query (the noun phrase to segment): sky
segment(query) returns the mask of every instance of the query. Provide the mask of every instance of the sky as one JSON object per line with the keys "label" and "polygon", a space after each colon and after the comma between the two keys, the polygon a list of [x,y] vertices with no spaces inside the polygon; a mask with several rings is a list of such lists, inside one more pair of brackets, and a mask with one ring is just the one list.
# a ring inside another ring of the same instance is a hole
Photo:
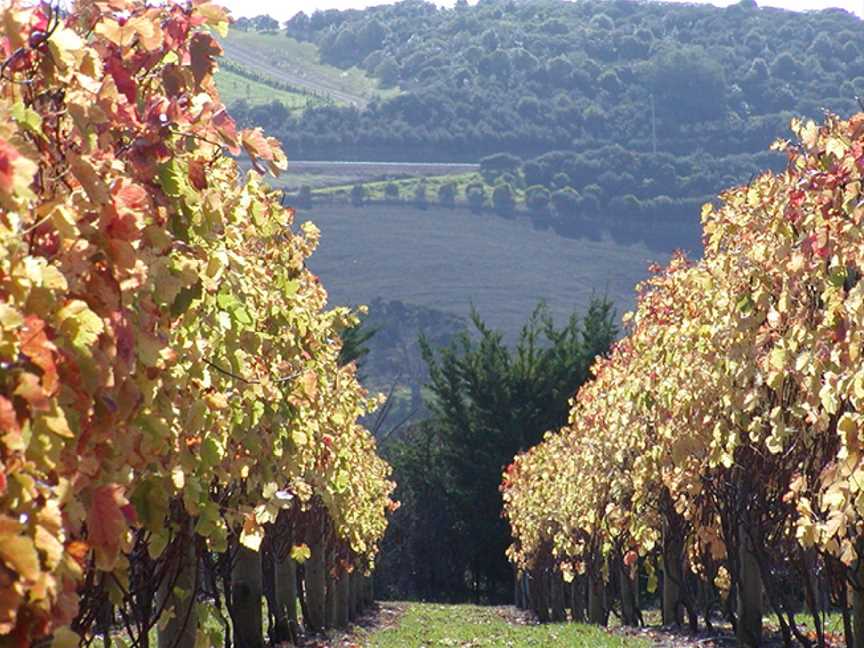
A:
{"label": "sky", "polygon": [[[362,8],[375,5],[387,4],[386,0],[301,0],[297,1],[273,0],[221,0],[220,4],[227,6],[235,16],[252,16],[266,13],[283,22],[301,10],[310,13],[316,10]],[[841,7],[864,18],[864,0],[756,0],[760,6],[775,6],[798,11],[823,9],[833,7]],[[713,0],[709,3],[720,7],[734,4],[738,0]],[[452,6],[456,0],[440,0],[435,2],[441,6]]]}

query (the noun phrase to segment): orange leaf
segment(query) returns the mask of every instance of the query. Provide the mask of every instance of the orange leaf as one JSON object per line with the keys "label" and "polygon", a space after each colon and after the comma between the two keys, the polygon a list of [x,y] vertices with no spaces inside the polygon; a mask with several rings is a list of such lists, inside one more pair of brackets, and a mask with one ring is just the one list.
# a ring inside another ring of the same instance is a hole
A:
{"label": "orange leaf", "polygon": [[50,395],[55,393],[59,383],[57,370],[54,360],[54,354],[56,347],[48,339],[45,333],[45,322],[35,315],[28,315],[25,319],[25,323],[19,332],[19,338],[21,345],[21,350],[32,362],[42,370],[42,387],[46,394]]}

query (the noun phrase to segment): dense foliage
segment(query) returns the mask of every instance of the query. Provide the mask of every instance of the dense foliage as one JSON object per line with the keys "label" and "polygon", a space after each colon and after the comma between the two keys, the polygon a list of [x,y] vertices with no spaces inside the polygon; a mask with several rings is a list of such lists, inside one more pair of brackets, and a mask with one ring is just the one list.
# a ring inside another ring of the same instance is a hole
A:
{"label": "dense foliage", "polygon": [[403,505],[393,518],[378,576],[390,595],[432,598],[479,598],[502,600],[509,598],[512,575],[504,554],[509,538],[497,489],[501,470],[515,452],[536,444],[545,430],[565,423],[568,397],[585,379],[592,357],[605,351],[616,335],[611,303],[597,298],[581,318],[574,315],[561,328],[555,326],[546,308],[538,307],[511,348],[474,313],[474,331],[462,333],[449,346],[435,350],[426,342],[423,352],[429,367],[430,417],[385,447],[400,485],[398,493]]}
{"label": "dense foliage", "polygon": [[[763,152],[794,116],[820,117],[824,108],[846,115],[856,110],[855,95],[864,95],[864,22],[841,9],[803,14],[758,6],[750,0],[725,8],[693,4],[535,0],[518,3],[496,0],[446,9],[415,0],[358,11],[300,12],[285,24],[287,35],[317,44],[323,62],[343,67],[358,65],[387,85],[398,85],[403,92],[394,98],[373,100],[364,110],[329,105],[291,116],[244,105],[235,113],[240,122],[265,126],[303,158],[471,161],[505,152],[524,160],[524,173],[514,179],[522,191],[538,186],[558,195],[551,205],[564,222],[555,225],[565,231],[574,214],[591,219],[694,219],[694,208],[725,187],[746,181],[764,168],[781,169],[782,158]],[[504,178],[499,197],[516,188],[513,179]],[[485,199],[493,207],[492,188]]]}
{"label": "dense foliage", "polygon": [[[376,454],[374,440],[356,421],[373,403],[356,380],[353,366],[338,366],[339,332],[355,320],[346,309],[325,310],[326,291],[304,265],[319,236],[311,223],[295,229],[293,215],[262,182],[260,172],[284,168],[285,158],[276,141],[257,130],[238,131],[219,100],[212,78],[221,48],[209,31],[228,28],[225,11],[205,1],[154,7],[137,0],[80,1],[65,15],[46,6],[15,2],[2,8],[2,78],[0,82],[0,543],[0,643],[27,646],[52,633],[61,646],[91,637],[106,602],[119,609],[128,631],[143,646],[156,620],[205,621],[205,605],[203,576],[196,576],[184,594],[157,582],[187,549],[195,554],[192,569],[241,546],[257,550],[277,516],[292,530],[299,557],[324,531],[309,520],[324,519],[339,570],[368,567],[374,559],[390,502],[389,468]],[[258,170],[242,176],[233,157],[243,150]]]}
{"label": "dense foliage", "polygon": [[864,26],[855,16],[839,10],[805,14],[758,6],[749,0],[727,8],[627,1],[563,3],[545,0],[518,3],[495,1],[440,10],[433,3],[411,0],[360,11],[301,13],[286,23],[288,35],[318,43],[323,61],[344,66],[357,64],[379,76],[395,66],[394,80],[406,92],[365,112],[323,111],[307,114],[287,140],[306,148],[306,143],[353,145],[389,153],[424,143],[431,154],[461,157],[506,151],[524,156],[562,148],[591,149],[596,142],[616,142],[636,150],[651,151],[651,99],[654,94],[659,149],[681,154],[701,150],[714,154],[759,151],[781,132],[788,120],[780,115],[784,110],[814,116],[824,107],[851,112],[855,94],[864,92],[864,54],[860,47]]}
{"label": "dense foliage", "polygon": [[[793,122],[797,142],[776,145],[789,156],[782,173],[766,173],[721,195],[722,205],[703,208],[705,258],[695,263],[678,256],[643,284],[624,339],[594,365],[595,379],[575,394],[568,425],[529,452],[518,456],[504,474],[503,495],[514,538],[509,557],[523,570],[553,570],[570,580],[582,573],[600,584],[619,569],[624,583],[633,578],[641,562],[652,573],[660,563],[664,576],[664,618],[675,623],[683,605],[693,621],[699,606],[717,592],[744,645],[760,644],[762,587],[788,643],[793,634],[806,646],[793,615],[805,601],[813,615],[818,640],[822,642],[817,591],[824,591],[846,616],[847,642],[864,631],[864,546],[861,491],[864,372],[861,361],[863,284],[862,238],[864,158],[864,113],[845,121],[830,115],[825,123]],[[851,593],[856,623],[849,624],[847,586]]]}

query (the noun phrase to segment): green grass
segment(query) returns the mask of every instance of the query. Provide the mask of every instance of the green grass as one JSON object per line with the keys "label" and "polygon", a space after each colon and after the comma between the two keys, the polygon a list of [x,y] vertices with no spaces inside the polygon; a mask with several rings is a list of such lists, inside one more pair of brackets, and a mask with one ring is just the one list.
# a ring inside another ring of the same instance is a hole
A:
{"label": "green grass", "polygon": [[365,648],[431,648],[436,647],[507,648],[568,646],[574,648],[648,648],[649,643],[639,640],[614,636],[599,628],[578,624],[527,625],[514,623],[503,616],[498,608],[469,605],[449,605],[410,603],[401,619],[392,627],[370,632],[357,638]]}
{"label": "green grass", "polygon": [[216,84],[223,103],[227,106],[240,99],[244,99],[251,105],[268,104],[275,100],[280,102],[292,111],[303,111],[315,98],[305,94],[295,93],[277,89],[260,82],[248,79],[232,71],[225,69],[219,69],[216,74]]}
{"label": "green grass", "polygon": [[296,85],[305,84],[326,95],[328,90],[346,93],[367,100],[375,96],[384,98],[397,95],[398,89],[381,89],[377,80],[356,67],[345,70],[321,63],[317,46],[288,37],[281,33],[261,33],[253,31],[246,32],[234,29],[230,31],[227,37],[221,40],[226,50],[226,57],[232,60],[232,47],[239,48],[247,56],[237,62],[275,77],[279,71],[286,76],[280,80]]}
{"label": "green grass", "polygon": [[[844,632],[842,614],[838,612],[829,612],[823,619],[823,631],[842,637]],[[802,612],[795,615],[796,624],[801,628],[809,632],[815,630],[815,625],[812,616],[808,613]],[[780,625],[776,614],[770,613],[765,616],[765,623],[772,628],[779,629]]]}

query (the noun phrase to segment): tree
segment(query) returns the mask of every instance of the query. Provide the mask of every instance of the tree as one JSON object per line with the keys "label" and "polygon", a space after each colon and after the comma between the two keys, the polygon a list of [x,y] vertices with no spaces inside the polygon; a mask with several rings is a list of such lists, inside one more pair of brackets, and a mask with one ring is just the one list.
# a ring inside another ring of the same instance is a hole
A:
{"label": "tree", "polygon": [[549,206],[551,195],[549,191],[546,187],[539,185],[534,185],[526,188],[526,205],[531,209],[539,211],[545,211]]}
{"label": "tree", "polygon": [[503,173],[507,172],[516,173],[522,164],[522,160],[518,157],[507,153],[499,153],[481,158],[480,163],[480,172],[489,183]]}
{"label": "tree", "polygon": [[279,23],[276,19],[266,14],[259,15],[250,20],[255,30],[264,32],[265,31],[275,31],[279,29]]}
{"label": "tree", "polygon": [[304,11],[299,11],[290,19],[285,22],[286,35],[296,36],[294,37],[302,38],[306,36],[310,28],[311,23],[308,15]]}
{"label": "tree", "polygon": [[493,209],[501,215],[506,216],[512,215],[515,208],[515,200],[511,186],[505,182],[497,184],[493,191],[492,198]]}
{"label": "tree", "polygon": [[562,328],[555,327],[547,308],[539,305],[523,328],[518,340],[512,350],[505,345],[501,334],[488,328],[476,312],[472,316],[474,335],[465,334],[447,349],[434,350],[424,342],[423,349],[430,376],[427,388],[432,395],[432,419],[429,424],[441,446],[442,459],[448,470],[448,506],[460,545],[459,557],[466,562],[459,568],[471,572],[476,597],[482,592],[493,598],[509,597],[512,574],[504,557],[508,534],[500,516],[501,506],[498,490],[501,466],[516,452],[527,448],[539,441],[546,430],[566,421],[567,399],[588,376],[588,367],[597,353],[604,353],[616,335],[613,306],[607,300],[594,299],[582,320],[573,314]]}
{"label": "tree", "polygon": [[477,212],[481,211],[485,203],[485,190],[483,184],[471,184],[466,186],[465,193],[467,201],[471,210]]}
{"label": "tree", "polygon": [[416,185],[414,193],[414,200],[420,209],[426,209],[428,206],[427,183],[424,179],[419,182]]}
{"label": "tree", "polygon": [[781,52],[775,59],[771,65],[771,76],[780,79],[791,81],[798,77],[802,73],[802,68],[793,55],[789,52]]}
{"label": "tree", "polygon": [[394,87],[399,83],[400,73],[399,67],[395,60],[389,56],[385,56],[377,66],[374,71],[375,76],[380,79],[382,87],[387,88]]}
{"label": "tree", "polygon": [[394,202],[399,200],[400,196],[400,190],[399,185],[392,181],[390,181],[385,185],[384,190],[385,198],[389,201]]}
{"label": "tree", "polygon": [[660,114],[668,119],[670,123],[677,122],[685,123],[718,119],[725,115],[726,108],[727,86],[722,67],[700,47],[691,46],[662,50],[655,58],[650,73],[651,86]]}
{"label": "tree", "polygon": [[305,208],[311,207],[312,203],[312,191],[310,186],[306,184],[300,186],[298,193],[296,198],[298,206]]}
{"label": "tree", "polygon": [[557,214],[563,217],[569,217],[575,215],[579,210],[582,202],[580,194],[571,187],[565,187],[552,193],[551,200]]}
{"label": "tree", "polygon": [[451,182],[440,185],[438,192],[438,199],[440,204],[447,207],[455,207],[456,191],[456,185]]}

